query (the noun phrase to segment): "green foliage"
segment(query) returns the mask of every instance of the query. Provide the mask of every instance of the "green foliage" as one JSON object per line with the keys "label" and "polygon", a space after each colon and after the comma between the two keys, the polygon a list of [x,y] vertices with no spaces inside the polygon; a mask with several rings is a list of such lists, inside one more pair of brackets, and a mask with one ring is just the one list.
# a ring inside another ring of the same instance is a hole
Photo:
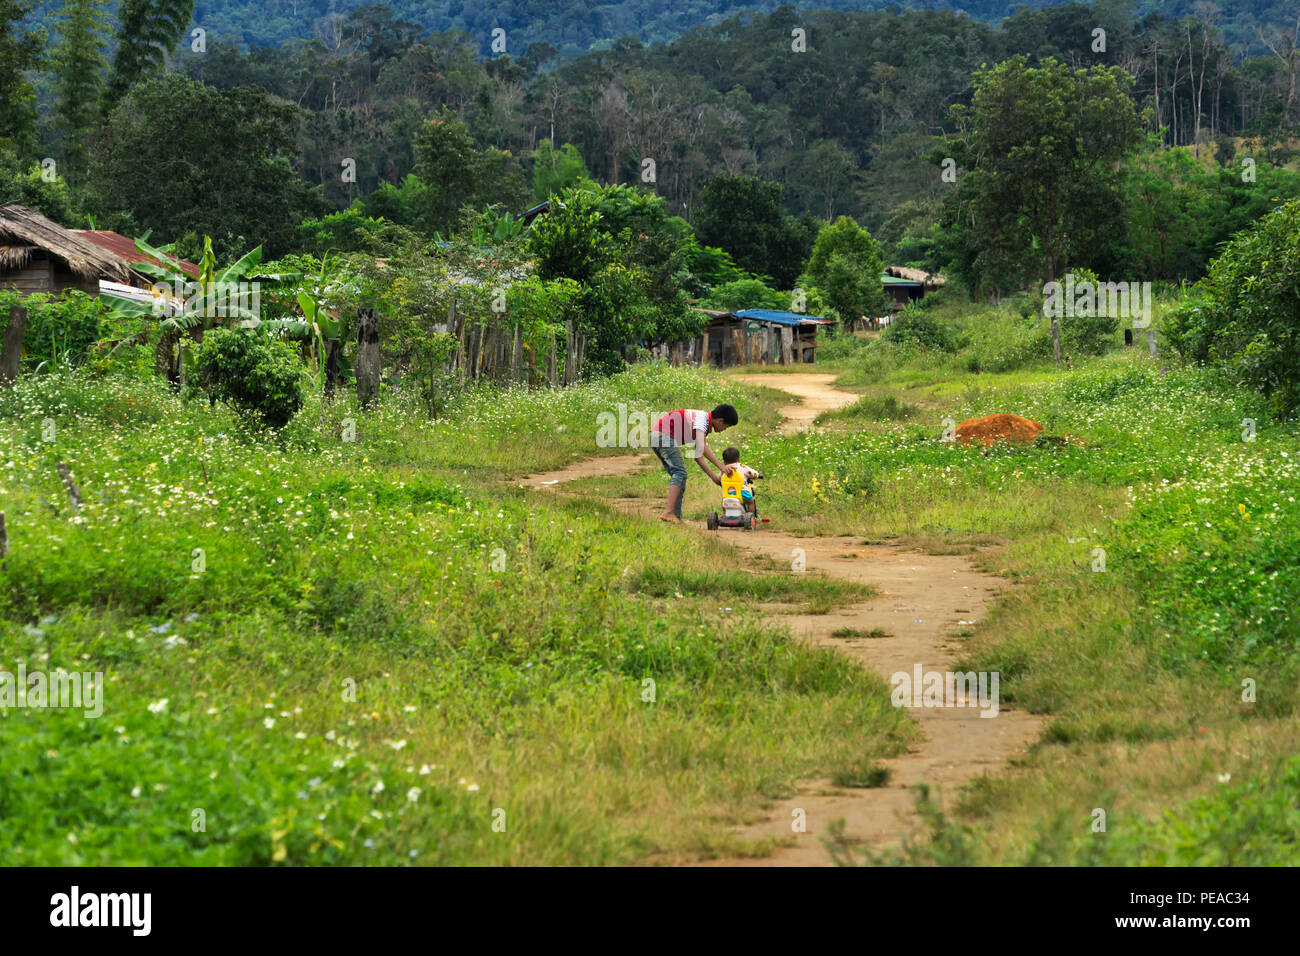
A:
{"label": "green foliage", "polygon": [[270,340],[246,330],[217,328],[208,331],[194,353],[195,380],[189,384],[190,389],[215,401],[227,402],[248,422],[256,427],[284,428],[303,406],[305,372],[296,351],[285,343]]}
{"label": "green foliage", "polygon": [[952,117],[966,132],[932,154],[937,163],[951,157],[963,171],[944,205],[944,222],[953,228],[954,268],[972,289],[1016,290],[1030,264],[1039,278],[1050,281],[1060,276],[1066,261],[1075,261],[1114,232],[1119,212],[1118,183],[1112,166],[1138,144],[1142,120],[1130,95],[1134,77],[1118,67],[1097,66],[1087,70],[1072,70],[1050,57],[1035,67],[1022,55],[976,73],[973,105],[953,107]]}
{"label": "green foliage", "polygon": [[0,151],[14,151],[24,158],[31,156],[35,150],[35,90],[28,77],[28,72],[39,67],[44,59],[45,33],[40,29],[25,29],[24,25],[34,6],[32,0],[0,0]]}
{"label": "green foliage", "polygon": [[498,203],[511,207],[519,205],[525,193],[522,173],[510,153],[491,147],[480,151],[464,122],[445,110],[417,130],[413,145],[416,157],[414,171],[425,191],[419,203],[420,215],[414,224],[429,234],[449,231],[462,206]]}
{"label": "green foliage", "polygon": [[85,142],[99,117],[104,86],[102,72],[108,63],[102,52],[107,27],[104,9],[106,0],[71,0],[66,6],[67,16],[60,26],[58,43],[52,57],[55,79],[56,111],[67,163],[74,176],[83,171],[86,154]]}
{"label": "green foliage", "polygon": [[841,316],[856,318],[881,314],[885,310],[887,299],[880,279],[885,266],[878,243],[849,216],[841,216],[833,223],[823,226],[817,236],[807,268],[807,276],[826,298],[829,303]]}
{"label": "green foliage", "polygon": [[194,0],[123,0],[117,16],[116,50],[105,91],[105,112],[120,100],[134,84],[150,74],[162,72],[167,57],[186,31],[194,11]]}
{"label": "green foliage", "polygon": [[532,199],[539,203],[566,189],[590,178],[580,153],[572,143],[565,143],[557,150],[548,139],[542,139],[533,154],[532,189]]}
{"label": "green foliage", "polygon": [[700,304],[706,308],[735,312],[747,309],[763,309],[788,310],[790,306],[790,296],[773,289],[759,279],[740,279],[721,284],[715,287]]}
{"label": "green foliage", "polygon": [[297,243],[301,251],[318,256],[331,251],[342,253],[362,252],[377,255],[388,255],[417,241],[416,235],[409,230],[393,222],[366,216],[359,202],[348,209],[316,219],[305,220],[296,226]]}
{"label": "green foliage", "polygon": [[1300,253],[1295,240],[1300,231],[1300,200],[1293,200],[1229,242],[1212,265],[1201,287],[1201,298],[1186,302],[1168,318],[1166,332],[1172,345],[1192,361],[1222,365],[1246,384],[1270,398],[1279,414],[1287,414],[1300,406]]}
{"label": "green foliage", "polygon": [[539,277],[544,279],[567,278],[586,283],[594,276],[607,252],[607,240],[600,227],[600,216],[593,193],[583,189],[568,189],[553,198],[546,214],[535,221],[528,235],[528,249],[536,258]]}
{"label": "green foliage", "polygon": [[47,181],[39,163],[25,164],[14,151],[0,147],[0,195],[4,202],[16,202],[42,214],[59,224],[72,228],[78,227],[80,217],[77,200],[70,191],[64,178],[58,177]]}
{"label": "green foliage", "polygon": [[699,207],[695,214],[694,225],[700,242],[727,250],[741,268],[760,276],[770,276],[778,287],[787,288],[793,286],[809,253],[811,238],[803,227],[784,213],[782,188],[778,183],[761,181],[757,178],[720,173],[711,180],[701,195]]}
{"label": "green foliage", "polygon": [[924,348],[944,352],[953,352],[959,347],[959,338],[954,330],[931,312],[922,308],[916,303],[912,303],[894,315],[891,322],[882,333],[881,339],[891,343],[916,345]]}
{"label": "green foliage", "polygon": [[[91,187],[94,207],[100,210],[123,210],[131,215],[141,231],[151,228],[162,241],[176,240],[188,232],[212,236],[221,255],[236,255],[259,243],[275,258],[291,248],[296,224],[321,210],[318,197],[294,172],[291,163],[298,151],[293,137],[302,112],[296,106],[276,100],[264,91],[249,86],[223,92],[173,73],[137,83],[111,113],[92,168]],[[165,142],[168,148],[160,153],[158,144]]]}
{"label": "green foliage", "polygon": [[25,296],[9,290],[0,290],[0,315],[8,316],[11,306],[20,305],[29,309],[23,340],[23,364],[26,368],[50,373],[61,367],[75,367],[87,361],[90,348],[100,339],[107,308],[99,298],[90,296],[78,290],[67,290],[60,295],[36,294]]}

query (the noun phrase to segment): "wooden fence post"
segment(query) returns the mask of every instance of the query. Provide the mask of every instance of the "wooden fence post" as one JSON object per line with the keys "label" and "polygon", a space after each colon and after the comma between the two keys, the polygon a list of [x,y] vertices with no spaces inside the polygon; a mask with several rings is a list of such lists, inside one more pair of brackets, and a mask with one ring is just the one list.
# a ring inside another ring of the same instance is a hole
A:
{"label": "wooden fence post", "polygon": [[453,299],[450,304],[448,315],[448,328],[457,338],[457,347],[454,360],[459,380],[463,383],[465,376],[465,335],[464,320],[457,312],[457,302]]}
{"label": "wooden fence post", "polygon": [[551,347],[548,358],[548,376],[550,387],[554,388],[558,386],[557,376],[558,333],[553,332],[551,338]]}
{"label": "wooden fence post", "polygon": [[1153,360],[1157,358],[1157,347],[1154,329],[1147,329],[1147,335],[1148,347],[1150,356]]}
{"label": "wooden fence post", "polygon": [[517,382],[521,380],[522,376],[522,351],[521,330],[520,326],[516,324],[513,331],[513,337],[510,367],[510,377],[512,381]]}
{"label": "wooden fence post", "polygon": [[354,370],[357,382],[358,398],[363,408],[370,407],[377,398],[380,379],[380,367],[378,321],[377,310],[373,308],[361,308],[358,314],[358,346]]}
{"label": "wooden fence post", "polygon": [[327,344],[327,351],[325,363],[325,377],[323,389],[323,397],[328,402],[332,402],[337,382],[339,370],[338,360],[341,349],[341,343],[339,339],[335,338],[329,340]]}
{"label": "wooden fence post", "polygon": [[565,322],[566,354],[564,368],[564,379],[563,384],[567,386],[572,382],[573,376],[574,354],[574,334],[572,320]]}
{"label": "wooden fence post", "polygon": [[9,384],[15,381],[18,375],[19,365],[28,313],[25,307],[15,305],[10,310],[7,325],[0,343],[0,384]]}
{"label": "wooden fence post", "polygon": [[74,515],[79,513],[82,501],[81,491],[73,479],[68,464],[60,462],[57,466],[58,473],[64,484],[72,504],[72,508]]}

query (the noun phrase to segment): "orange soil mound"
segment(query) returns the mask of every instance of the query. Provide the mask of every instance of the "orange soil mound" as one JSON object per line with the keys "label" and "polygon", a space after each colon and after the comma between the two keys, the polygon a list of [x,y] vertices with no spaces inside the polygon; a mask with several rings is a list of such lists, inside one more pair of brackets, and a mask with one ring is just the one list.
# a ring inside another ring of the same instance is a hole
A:
{"label": "orange soil mound", "polygon": [[965,420],[956,427],[955,437],[957,442],[965,444],[978,441],[982,445],[990,445],[1001,440],[1021,442],[1033,442],[1043,429],[1043,425],[1036,421],[1010,414],[1000,413]]}

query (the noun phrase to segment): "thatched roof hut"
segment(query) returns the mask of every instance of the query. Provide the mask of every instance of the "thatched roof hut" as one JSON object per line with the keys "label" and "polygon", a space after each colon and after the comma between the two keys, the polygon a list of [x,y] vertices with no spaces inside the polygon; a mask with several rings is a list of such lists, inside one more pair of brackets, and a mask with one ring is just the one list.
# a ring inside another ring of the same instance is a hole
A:
{"label": "thatched roof hut", "polygon": [[909,267],[891,266],[885,269],[885,274],[896,278],[919,283],[926,289],[933,289],[945,284],[946,280],[942,274],[934,273],[929,273],[924,270]]}
{"label": "thatched roof hut", "polygon": [[9,287],[25,293],[56,293],[68,288],[77,288],[90,294],[98,294],[100,278],[129,283],[134,275],[129,261],[59,225],[41,214],[20,205],[12,203],[0,206],[0,287]]}

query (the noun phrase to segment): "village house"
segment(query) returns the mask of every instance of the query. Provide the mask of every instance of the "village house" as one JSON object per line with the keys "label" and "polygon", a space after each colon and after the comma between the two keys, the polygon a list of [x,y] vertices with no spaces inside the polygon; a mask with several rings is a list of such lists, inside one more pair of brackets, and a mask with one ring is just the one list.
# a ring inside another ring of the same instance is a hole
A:
{"label": "village house", "polygon": [[886,293],[891,299],[891,311],[896,312],[945,284],[945,278],[941,275],[910,267],[892,266],[885,269],[881,277]]}
{"label": "village house", "polygon": [[830,319],[779,310],[751,309],[732,312],[697,308],[710,319],[700,335],[684,341],[658,344],[650,349],[653,358],[666,360],[673,364],[693,364],[724,368],[737,365],[808,364],[815,362],[818,328],[833,324]]}

